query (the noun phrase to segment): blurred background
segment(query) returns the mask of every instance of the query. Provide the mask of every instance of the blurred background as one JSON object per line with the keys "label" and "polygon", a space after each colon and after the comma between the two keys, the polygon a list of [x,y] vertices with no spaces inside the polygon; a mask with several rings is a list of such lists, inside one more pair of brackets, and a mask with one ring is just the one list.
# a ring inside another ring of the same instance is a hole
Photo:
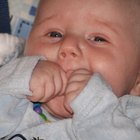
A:
{"label": "blurred background", "polygon": [[18,36],[24,39],[26,39],[27,38],[32,26],[32,22],[33,23],[37,8],[39,1],[40,0],[8,0],[9,12],[11,28],[11,34]]}

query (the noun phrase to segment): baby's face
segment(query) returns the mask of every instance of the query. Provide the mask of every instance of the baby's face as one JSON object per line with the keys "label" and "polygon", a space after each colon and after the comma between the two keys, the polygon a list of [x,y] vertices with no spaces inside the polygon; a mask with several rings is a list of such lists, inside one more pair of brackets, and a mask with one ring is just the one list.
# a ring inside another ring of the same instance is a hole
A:
{"label": "baby's face", "polygon": [[108,0],[110,1],[102,0],[71,0],[73,1],[65,0],[42,0],[43,3],[37,17],[35,24],[27,42],[25,53],[27,55],[44,55],[47,59],[57,63],[67,72],[69,70],[74,70],[84,68],[94,73],[100,73],[104,78],[112,87],[114,91],[117,96],[121,96],[125,94],[130,91],[134,84],[140,66],[139,62],[140,58],[140,51],[138,51],[138,36],[135,32],[136,30],[135,23],[133,19],[130,20],[130,16],[128,14],[129,10],[124,8],[124,1],[120,4],[115,0]]}

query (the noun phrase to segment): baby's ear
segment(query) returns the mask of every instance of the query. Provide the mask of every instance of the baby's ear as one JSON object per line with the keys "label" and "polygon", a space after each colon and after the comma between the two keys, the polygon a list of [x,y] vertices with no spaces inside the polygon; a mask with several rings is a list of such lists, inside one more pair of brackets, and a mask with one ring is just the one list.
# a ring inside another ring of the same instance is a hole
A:
{"label": "baby's ear", "polygon": [[140,96],[140,71],[138,75],[134,86],[130,92],[130,95]]}

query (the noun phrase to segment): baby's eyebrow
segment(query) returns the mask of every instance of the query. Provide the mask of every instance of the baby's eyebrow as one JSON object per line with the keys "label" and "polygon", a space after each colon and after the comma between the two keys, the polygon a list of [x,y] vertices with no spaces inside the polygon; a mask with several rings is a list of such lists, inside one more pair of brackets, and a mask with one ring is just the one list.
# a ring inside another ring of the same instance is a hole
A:
{"label": "baby's eyebrow", "polygon": [[108,29],[117,34],[119,34],[118,31],[120,28],[121,30],[121,25],[118,24],[120,23],[117,23],[105,20],[98,19],[96,20],[95,21],[97,25],[98,27],[98,25],[101,26],[102,26]]}
{"label": "baby's eyebrow", "polygon": [[55,15],[48,15],[44,18],[41,20],[41,19],[37,21],[36,20],[36,25],[39,25],[45,22],[46,21],[52,20],[54,17],[57,17],[56,13]]}

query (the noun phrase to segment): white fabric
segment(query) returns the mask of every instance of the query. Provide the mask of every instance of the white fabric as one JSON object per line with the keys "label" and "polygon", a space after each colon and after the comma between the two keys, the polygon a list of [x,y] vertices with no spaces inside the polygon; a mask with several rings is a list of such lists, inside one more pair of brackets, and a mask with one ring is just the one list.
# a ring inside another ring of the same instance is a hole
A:
{"label": "white fabric", "polygon": [[0,66],[1,66],[7,63],[13,59],[14,59],[21,54],[22,54],[24,48],[25,40],[24,40],[21,38],[11,35],[10,35],[6,33],[0,33]]}
{"label": "white fabric", "polygon": [[[33,137],[38,138],[45,140],[140,140],[140,97],[135,97],[128,95],[124,96],[119,99],[114,95],[111,89],[102,78],[99,74],[95,74],[90,80],[85,88],[77,98],[72,102],[71,106],[74,111],[74,115],[72,119],[56,120],[52,117],[46,112],[47,115],[52,122],[50,123],[46,123],[33,111],[32,107],[32,103],[26,99],[26,95],[30,95],[32,94],[29,89],[29,83],[33,69],[41,57],[35,56],[37,57],[23,57],[12,61],[0,68],[0,139],[8,140],[12,136],[16,134],[22,134],[28,140],[32,140]],[[9,57],[9,55],[14,56],[10,54],[17,51],[14,50],[10,53],[6,54],[4,58]],[[17,137],[12,140],[21,140],[21,138]],[[4,56],[0,54],[0,60]]]}

